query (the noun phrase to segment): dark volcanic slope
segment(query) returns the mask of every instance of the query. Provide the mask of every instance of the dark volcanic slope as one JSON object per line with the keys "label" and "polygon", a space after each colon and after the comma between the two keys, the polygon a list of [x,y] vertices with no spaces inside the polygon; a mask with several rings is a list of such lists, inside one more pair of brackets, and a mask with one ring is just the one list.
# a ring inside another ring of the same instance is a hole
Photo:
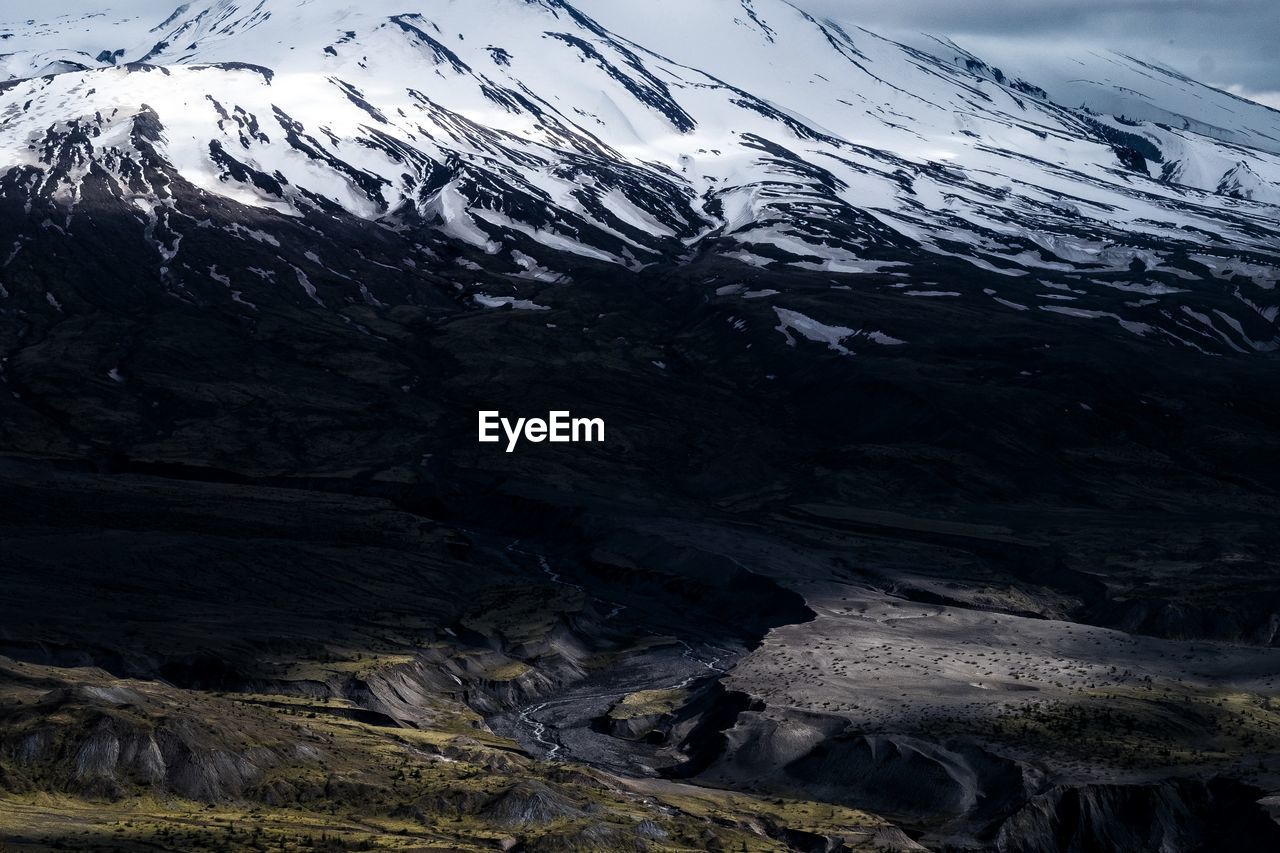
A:
{"label": "dark volcanic slope", "polygon": [[[844,580],[933,606],[1065,618],[1159,637],[1274,643],[1276,474],[1258,461],[1275,455],[1275,373],[1253,357],[1207,358],[1117,335],[1095,336],[1019,313],[976,319],[960,303],[828,290],[820,282],[711,264],[706,269],[652,270],[623,289],[612,274],[545,291],[546,311],[434,311],[417,308],[362,309],[350,326],[317,307],[280,306],[274,324],[247,323],[158,294],[126,309],[85,307],[19,339],[7,366],[10,453],[33,461],[8,470],[5,572],[12,595],[4,651],[20,659],[62,666],[92,662],[117,676],[158,678],[177,687],[340,698],[349,713],[432,727],[436,702],[464,702],[542,755],[552,742],[580,749],[559,755],[639,768],[725,760],[716,729],[735,725],[735,698],[680,710],[657,754],[580,732],[628,691],[666,688],[706,671],[673,644],[646,651],[646,636],[682,637],[706,661],[709,647],[749,650],[771,626],[809,621],[801,601],[775,608],[780,582],[814,604],[834,565]],[[926,808],[834,795],[817,756],[794,755],[795,771],[768,793],[876,808],[926,831],[983,839],[1054,784],[1078,785],[1091,774],[1078,768],[1004,790],[1003,804],[941,829]],[[732,273],[746,288],[778,290],[800,312],[816,301],[845,322],[913,329],[915,345],[842,353],[776,332],[771,305],[714,291]],[[525,445],[512,455],[474,442],[475,410],[492,406],[527,415],[560,406],[607,419],[604,446]],[[773,689],[767,656],[734,679],[732,691],[790,723],[789,700]],[[1207,735],[1197,726],[1137,752],[1141,778],[1187,778],[1203,771],[1150,756]],[[971,721],[918,725],[910,712],[854,724],[898,738],[948,737]],[[988,730],[982,747],[1030,761],[1057,737]],[[510,566],[496,556],[513,539],[551,556],[559,582],[528,560]],[[422,535],[478,554],[463,567],[430,556]],[[1267,775],[1221,796],[1243,810],[1269,786]],[[1178,809],[1217,814],[1209,793],[1187,787]],[[1252,736],[1211,748],[1240,759],[1263,743]],[[714,764],[704,781],[739,788],[743,778]],[[825,630],[783,638],[790,648],[827,643]],[[1081,755],[1099,779],[1116,785],[1102,755]],[[776,581],[742,584],[723,559]],[[1018,831],[1041,837],[1059,830],[1019,816]],[[705,527],[692,541],[674,532],[693,519]],[[729,747],[757,731],[749,714]],[[540,736],[514,715],[526,712],[545,727]],[[1176,821],[1147,838],[1192,831]],[[691,545],[708,557],[672,559]],[[913,671],[883,660],[879,674]],[[1085,707],[1110,714],[1105,695]],[[1005,784],[982,770],[980,786]]]}

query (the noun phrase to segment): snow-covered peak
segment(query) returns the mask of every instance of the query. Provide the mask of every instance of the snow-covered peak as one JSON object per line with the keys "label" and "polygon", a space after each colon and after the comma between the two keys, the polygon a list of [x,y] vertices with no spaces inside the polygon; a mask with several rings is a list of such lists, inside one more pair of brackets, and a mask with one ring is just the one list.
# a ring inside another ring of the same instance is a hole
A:
{"label": "snow-covered peak", "polygon": [[[497,264],[512,275],[562,281],[576,263],[605,263],[632,270],[713,253],[743,264],[841,276],[895,269],[925,277],[959,264],[987,282],[976,291],[996,305],[1043,308],[1069,317],[1115,318],[1139,335],[1154,327],[1129,315],[1161,310],[1122,294],[1186,291],[1185,281],[1215,281],[1220,270],[1262,292],[1275,288],[1280,155],[1243,143],[1280,135],[1279,114],[1241,106],[1234,124],[1205,112],[1244,103],[1166,71],[1102,54],[1079,58],[1092,78],[1154,105],[1167,97],[1166,113],[1109,112],[1056,93],[1059,81],[967,51],[947,39],[898,40],[808,16],[782,0],[658,0],[642,5],[590,0],[425,0],[408,9],[396,0],[194,0],[155,19],[80,18],[11,27],[0,111],[0,155],[10,164],[44,173],[42,186],[74,209],[94,165],[128,183],[139,160],[156,156],[194,188],[275,216],[299,218],[320,208],[453,242],[475,255],[466,264]],[[1067,290],[1046,296],[1039,280],[1075,276]],[[1187,324],[1186,315],[1168,311],[1170,327]]]}
{"label": "snow-covered peak", "polygon": [[[1201,82],[1155,60],[1138,58],[1118,51],[1072,45],[1055,50],[1038,44],[1033,50],[1002,43],[982,47],[984,57],[1034,81],[1054,102],[1136,122],[1152,122],[1280,155],[1280,111]],[[974,55],[945,38],[921,36],[918,42],[928,49],[963,65]]]}

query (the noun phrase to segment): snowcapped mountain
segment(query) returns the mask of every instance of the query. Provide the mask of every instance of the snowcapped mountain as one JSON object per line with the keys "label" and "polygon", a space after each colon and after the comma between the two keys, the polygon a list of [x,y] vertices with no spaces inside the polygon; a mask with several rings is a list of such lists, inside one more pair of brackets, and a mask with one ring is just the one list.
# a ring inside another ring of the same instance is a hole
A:
{"label": "snowcapped mountain", "polygon": [[[1280,114],[1125,55],[992,56],[938,36],[885,37],[853,23],[817,19],[783,0],[188,0],[127,0],[133,16],[101,13],[0,23],[0,495],[0,808],[21,807],[0,829],[28,850],[67,827],[83,850],[195,837],[192,812],[207,815],[209,847],[259,842],[302,847],[301,826],[358,844],[420,844],[425,849],[776,849],[1276,851],[1279,829],[1264,807],[1280,800],[1275,647],[1280,646],[1280,370]],[[539,441],[534,421],[560,411],[608,425],[605,442]],[[477,442],[477,413],[494,411],[529,440]]]}
{"label": "snowcapped mountain", "polygon": [[1021,50],[1006,43],[994,48],[1000,55],[983,54],[982,58],[946,39],[933,36],[919,36],[917,46],[967,66],[972,61],[994,61],[1014,68],[1034,80],[1055,102],[1087,108],[1096,113],[1161,124],[1223,141],[1280,154],[1280,140],[1275,133],[1277,110],[1193,80],[1177,70],[1115,51],[1089,50],[1078,56],[1073,47],[1046,51],[1043,44]]}
{"label": "snowcapped mountain", "polygon": [[855,27],[815,19],[781,0],[657,0],[643,5],[581,0],[431,0],[409,5],[388,0],[194,0],[169,12],[117,21],[109,14],[0,25],[0,122],[2,295],[26,311],[63,311],[66,280],[42,283],[35,250],[99,224],[98,237],[116,249],[136,241],[135,282],[252,313],[264,296],[312,303],[536,305],[537,289],[601,266],[624,273],[711,257],[844,287],[905,288],[923,298],[968,298],[992,311],[1044,312],[1211,352],[1269,352],[1279,348],[1280,114],[1127,57],[1080,56],[1082,83],[1042,82],[935,38],[908,46]]}

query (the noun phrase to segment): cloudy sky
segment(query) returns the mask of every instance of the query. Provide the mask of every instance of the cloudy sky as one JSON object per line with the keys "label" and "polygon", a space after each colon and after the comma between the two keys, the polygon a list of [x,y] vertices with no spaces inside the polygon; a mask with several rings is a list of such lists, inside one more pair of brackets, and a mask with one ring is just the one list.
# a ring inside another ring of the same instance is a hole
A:
{"label": "cloudy sky", "polygon": [[[1169,65],[1195,78],[1280,108],[1280,0],[791,0],[797,5],[823,17],[832,17],[890,35],[899,31],[926,32],[948,36],[977,54],[1010,57],[1111,48]],[[38,7],[43,15],[85,11],[100,11],[105,7],[164,17],[180,0],[42,0]],[[10,18],[12,10],[3,10],[0,16]],[[644,2],[640,0],[615,0],[620,3]]]}
{"label": "cloudy sky", "polygon": [[858,23],[871,29],[894,29],[945,34],[980,55],[987,49],[1003,55],[1032,54],[1042,49],[1054,52],[1109,48],[1167,64],[1193,77],[1280,108],[1280,0],[792,0],[813,13]]}

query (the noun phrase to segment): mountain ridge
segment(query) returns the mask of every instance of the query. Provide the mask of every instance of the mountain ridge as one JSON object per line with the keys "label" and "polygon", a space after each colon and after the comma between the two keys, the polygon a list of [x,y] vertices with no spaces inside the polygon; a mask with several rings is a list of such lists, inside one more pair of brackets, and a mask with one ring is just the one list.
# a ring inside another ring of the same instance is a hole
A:
{"label": "mountain ridge", "polygon": [[[1280,789],[1278,530],[1280,434],[1275,157],[1262,150],[1083,104],[1005,58],[892,40],[767,1],[365,3],[202,0],[112,29],[100,18],[6,29],[0,104],[0,578],[0,838],[37,846],[78,830],[75,849],[255,847],[232,823],[270,831],[255,846],[300,850],[297,820],[365,847],[547,850],[1056,850],[1071,846],[1187,853],[1215,844],[1271,852],[1280,829],[1265,811]],[[519,418],[563,411],[608,422],[605,443],[478,443],[477,411]]]}
{"label": "mountain ridge", "polygon": [[[424,251],[525,281],[571,279],[575,262],[601,262],[632,270],[711,252],[746,264],[848,276],[894,270],[901,278],[928,281],[932,262],[958,257],[985,280],[973,297],[996,311],[1029,308],[1084,319],[1116,320],[1131,332],[1209,351],[1271,352],[1280,345],[1274,320],[1280,157],[1184,130],[1060,105],[1035,86],[967,54],[951,59],[808,15],[784,3],[711,0],[651,17],[687,21],[652,45],[613,30],[587,13],[612,11],[617,24],[638,27],[636,15],[605,4],[495,0],[432,3],[411,14],[391,5],[277,4],[209,0],[181,7],[132,48],[107,47],[77,69],[54,50],[22,51],[23,33],[13,34],[0,150],[75,215],[77,187],[94,167],[132,160],[123,123],[154,113],[156,158],[198,189],[267,213],[297,218],[303,209],[336,210],[395,229],[418,229]],[[1167,291],[1209,290],[1151,305],[1120,295],[1154,283]],[[714,32],[717,48],[694,67],[690,40]],[[78,164],[54,176],[58,148]],[[1028,295],[1040,277],[1059,293]],[[32,44],[59,37],[32,31]],[[483,20],[485,37],[467,37]]]}

